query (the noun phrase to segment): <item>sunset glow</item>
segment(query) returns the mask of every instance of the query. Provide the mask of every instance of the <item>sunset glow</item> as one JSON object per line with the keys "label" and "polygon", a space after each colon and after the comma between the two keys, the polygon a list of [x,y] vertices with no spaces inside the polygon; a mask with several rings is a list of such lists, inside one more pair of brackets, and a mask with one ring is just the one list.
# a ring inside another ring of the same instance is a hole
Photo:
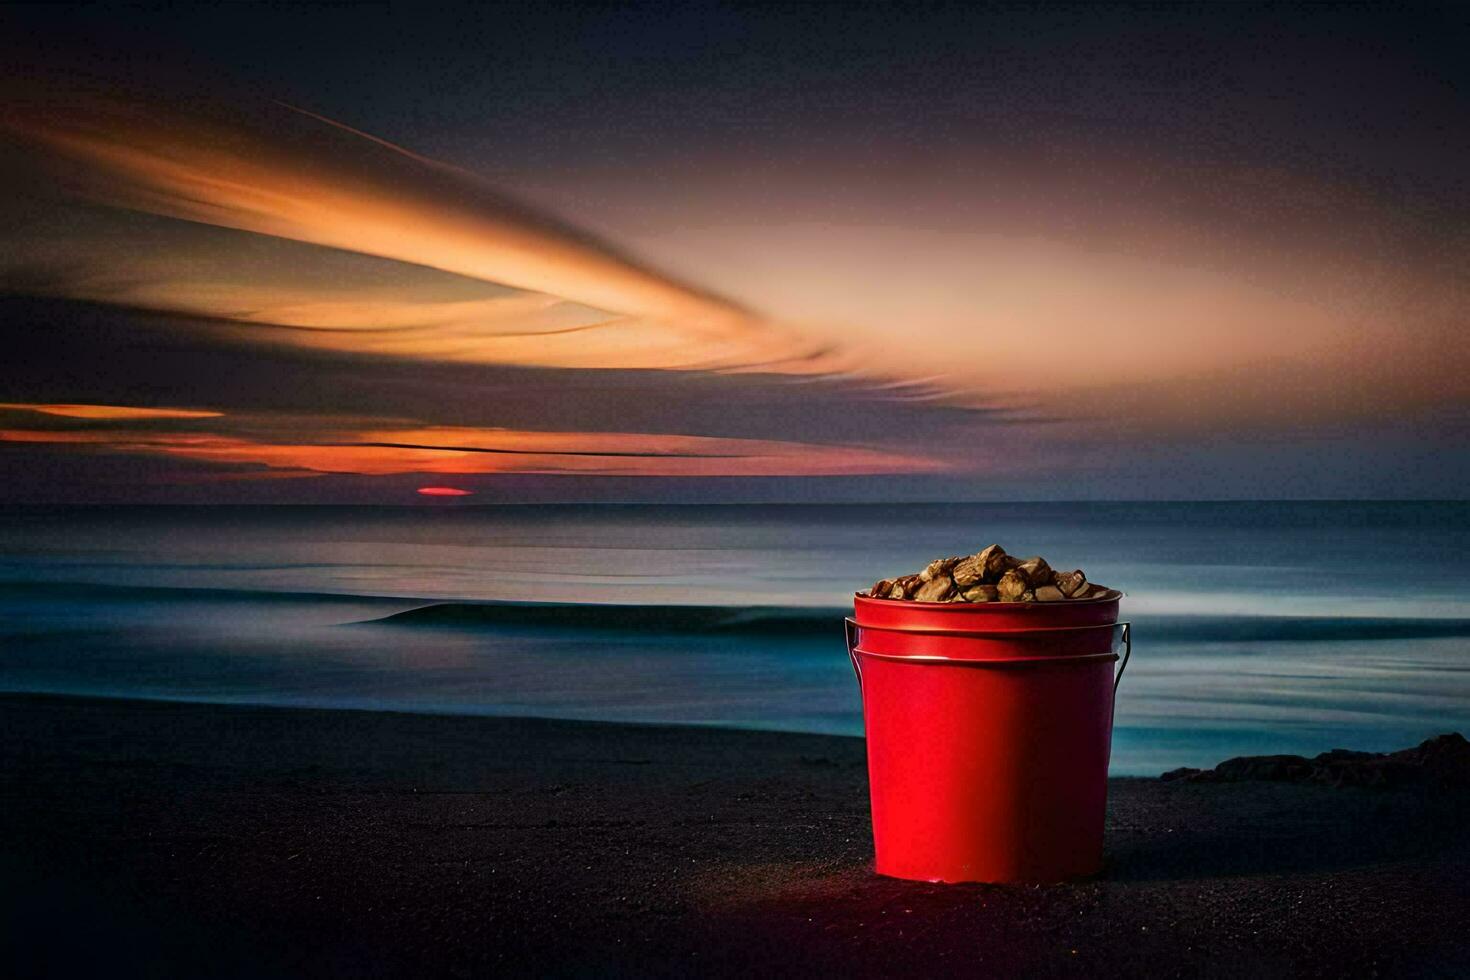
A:
{"label": "sunset glow", "polygon": [[812,445],[786,442],[631,433],[578,433],[442,428],[342,430],[316,433],[323,441],[278,441],[202,432],[154,432],[130,429],[80,430],[0,429],[0,443],[83,446],[111,453],[158,455],[225,464],[252,464],[280,472],[382,476],[405,473],[469,474],[550,473],[677,477],[746,476],[820,476],[945,470],[941,461],[856,447]]}
{"label": "sunset glow", "polygon": [[450,487],[432,486],[418,488],[417,493],[427,496],[444,497],[455,497],[468,496],[474,493],[471,491]]}
{"label": "sunset glow", "polygon": [[[695,81],[677,98],[612,78],[606,91],[522,107],[504,87],[572,67],[556,59],[500,52],[521,67],[465,66],[462,107],[454,97],[429,114],[391,89],[360,99],[304,81],[299,91],[206,84],[181,99],[177,80],[101,85],[86,72],[13,71],[0,101],[0,160],[10,193],[0,204],[0,314],[11,332],[0,377],[2,440],[19,465],[27,497],[42,499],[53,467],[78,480],[79,492],[111,500],[130,472],[150,496],[171,482],[245,484],[271,474],[270,499],[349,487],[352,499],[403,493],[389,478],[418,473],[556,476],[579,495],[642,495],[618,480],[775,480],[731,495],[845,499],[1455,493],[1469,462],[1470,348],[1462,269],[1470,265],[1459,159],[1414,156],[1456,127],[1447,96],[1427,74],[1378,60],[1354,80],[1355,97],[1326,99],[1298,119],[1256,117],[1223,103],[1181,116],[1159,86],[1153,49],[1129,50],[1140,65],[1097,86],[1092,62],[1060,65],[1049,83],[1078,94],[1075,106],[1022,83],[1039,62],[1000,42],[919,56],[933,73],[891,79],[891,88],[828,66],[800,79],[766,72],[744,49],[729,53],[735,73]],[[1276,104],[1299,79],[1231,79],[1210,90]],[[708,126],[710,105],[744,106],[739,126]],[[1345,125],[1331,114],[1350,104],[1373,120]],[[107,469],[107,490],[88,491],[85,470]]]}

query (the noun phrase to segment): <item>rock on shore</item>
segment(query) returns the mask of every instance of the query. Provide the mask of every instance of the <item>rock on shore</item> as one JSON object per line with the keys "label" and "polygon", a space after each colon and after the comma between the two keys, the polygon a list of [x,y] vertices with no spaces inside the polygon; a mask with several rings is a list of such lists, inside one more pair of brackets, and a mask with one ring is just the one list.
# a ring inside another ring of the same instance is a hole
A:
{"label": "rock on shore", "polygon": [[1211,769],[1180,768],[1161,774],[1165,781],[1214,782],[1267,781],[1325,784],[1335,786],[1396,786],[1420,784],[1470,790],[1470,743],[1460,733],[1447,733],[1429,739],[1415,747],[1389,753],[1377,753],[1336,749],[1308,758],[1297,755],[1270,755],[1231,758]]}

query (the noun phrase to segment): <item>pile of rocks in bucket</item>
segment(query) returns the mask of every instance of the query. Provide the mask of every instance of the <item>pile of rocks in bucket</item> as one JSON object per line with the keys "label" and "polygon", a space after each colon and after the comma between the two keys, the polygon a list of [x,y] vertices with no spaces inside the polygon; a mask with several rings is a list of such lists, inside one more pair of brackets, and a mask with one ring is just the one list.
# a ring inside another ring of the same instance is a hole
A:
{"label": "pile of rocks in bucket", "polygon": [[931,562],[919,573],[878,581],[867,593],[870,597],[931,602],[1049,602],[1117,597],[1119,592],[1089,583],[1081,570],[1055,571],[1041,556],[1018,560],[994,544],[973,555],[938,559]]}

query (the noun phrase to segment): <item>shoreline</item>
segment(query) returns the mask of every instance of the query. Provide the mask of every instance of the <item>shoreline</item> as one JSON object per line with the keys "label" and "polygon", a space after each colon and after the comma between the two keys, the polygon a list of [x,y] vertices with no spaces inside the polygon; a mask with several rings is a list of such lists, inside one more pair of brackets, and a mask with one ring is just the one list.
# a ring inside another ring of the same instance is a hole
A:
{"label": "shoreline", "polygon": [[1053,886],[939,886],[873,876],[862,741],[853,737],[682,726],[39,695],[0,695],[0,868],[12,886],[2,900],[7,976],[102,970],[121,976],[208,971],[223,976],[465,975],[496,969],[541,974],[657,975],[815,972],[1078,975],[1104,973],[1268,974],[1464,973],[1470,966],[1462,925],[1470,913],[1470,837],[1459,801],[1416,789],[1369,790],[1266,783],[1200,784],[1135,777],[1111,778],[1106,871],[1094,879]]}

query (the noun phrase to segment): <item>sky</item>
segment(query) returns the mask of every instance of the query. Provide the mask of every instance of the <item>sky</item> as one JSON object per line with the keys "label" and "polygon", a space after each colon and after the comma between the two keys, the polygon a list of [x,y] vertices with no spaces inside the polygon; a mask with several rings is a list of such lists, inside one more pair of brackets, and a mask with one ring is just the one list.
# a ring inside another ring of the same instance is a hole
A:
{"label": "sky", "polygon": [[561,501],[832,501],[1463,497],[1470,470],[1470,8],[1451,6],[682,5],[538,6],[7,7],[0,10],[6,70],[0,130],[0,502],[487,503]]}

